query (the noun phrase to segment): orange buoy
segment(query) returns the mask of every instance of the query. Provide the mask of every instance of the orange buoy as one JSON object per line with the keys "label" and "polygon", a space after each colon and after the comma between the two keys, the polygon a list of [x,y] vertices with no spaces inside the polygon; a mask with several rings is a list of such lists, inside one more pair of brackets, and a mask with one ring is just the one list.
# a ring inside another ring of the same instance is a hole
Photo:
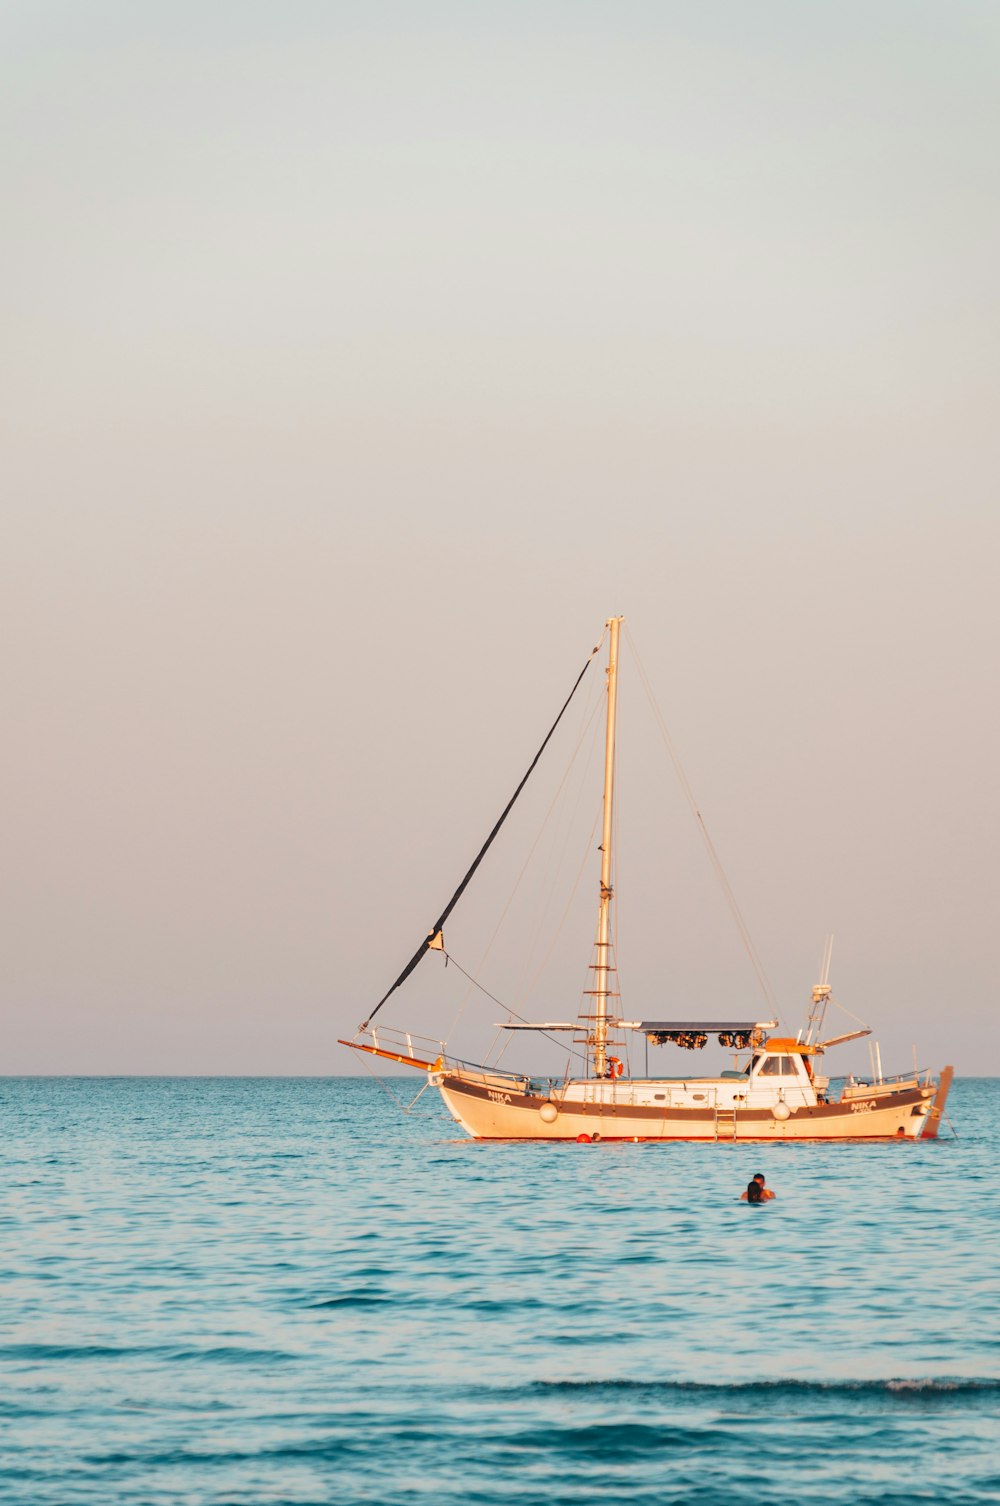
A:
{"label": "orange buoy", "polygon": [[582,1133],[577,1136],[576,1143],[580,1144],[587,1143],[591,1143],[591,1136],[586,1133]]}

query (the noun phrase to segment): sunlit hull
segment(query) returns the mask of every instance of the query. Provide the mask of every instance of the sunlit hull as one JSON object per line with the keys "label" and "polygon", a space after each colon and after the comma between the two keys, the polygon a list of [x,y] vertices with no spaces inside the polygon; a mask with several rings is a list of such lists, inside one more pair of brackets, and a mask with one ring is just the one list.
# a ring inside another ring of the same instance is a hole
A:
{"label": "sunlit hull", "polygon": [[736,1106],[713,1102],[706,1083],[705,1106],[677,1107],[635,1101],[650,1097],[656,1083],[627,1081],[600,1086],[603,1096],[594,1101],[594,1083],[570,1082],[549,1093],[518,1092],[508,1079],[446,1071],[431,1074],[449,1111],[466,1132],[475,1139],[575,1141],[585,1136],[592,1140],[745,1142],[912,1140],[936,1136],[951,1075],[943,1074],[940,1086],[915,1080],[912,1085],[888,1090],[876,1086],[843,1102],[789,1105],[777,1100],[770,1105]]}

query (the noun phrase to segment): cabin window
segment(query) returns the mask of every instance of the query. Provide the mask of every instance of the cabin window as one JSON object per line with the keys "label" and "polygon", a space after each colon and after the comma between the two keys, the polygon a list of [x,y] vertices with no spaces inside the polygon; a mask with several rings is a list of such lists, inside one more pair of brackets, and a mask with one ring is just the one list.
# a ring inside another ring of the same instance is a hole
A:
{"label": "cabin window", "polygon": [[796,1076],[797,1072],[794,1057],[786,1055],[766,1057],[759,1070],[759,1075]]}

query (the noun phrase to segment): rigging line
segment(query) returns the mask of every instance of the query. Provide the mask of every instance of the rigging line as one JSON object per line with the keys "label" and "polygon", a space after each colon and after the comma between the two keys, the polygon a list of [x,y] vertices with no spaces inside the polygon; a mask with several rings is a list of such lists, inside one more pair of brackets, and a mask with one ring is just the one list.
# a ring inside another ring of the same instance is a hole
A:
{"label": "rigging line", "polygon": [[[611,952],[615,968],[615,975],[619,997],[618,1002],[618,1014],[623,1017],[622,985],[619,969],[619,920],[621,909],[619,901],[620,845],[620,813],[622,781],[620,775],[620,746],[622,741],[618,738],[615,747],[615,771],[613,802],[614,835],[613,840],[613,858],[611,882],[612,886],[612,911],[613,931]],[[619,683],[619,721],[621,700]]]}
{"label": "rigging line", "polygon": [[777,1002],[734,893],[717,852],[672,738],[638,654],[633,638],[626,623],[625,629],[640,678],[659,726],[660,731],[678,778],[700,831],[710,860],[730,909],[766,1003],[780,1018]]}
{"label": "rigging line", "polygon": [[399,976],[383,996],[358,1030],[366,1030],[371,1021],[391,995],[409,976],[428,950],[431,942],[440,932],[492,844],[556,730],[590,664],[600,649],[604,634],[589,655],[559,713],[531,763],[469,869],[438,919]]}
{"label": "rigging line", "polygon": [[[529,1023],[522,1016],[501,1001],[475,979],[450,955],[446,954],[450,962],[480,991],[500,1008],[513,1016],[522,1023]],[[564,1044],[547,1032],[539,1031],[538,1033],[555,1044],[561,1046]],[[571,1050],[571,1054],[582,1058],[582,1054]]]}
{"label": "rigging line", "polygon": [[828,1003],[832,1005],[848,1016],[858,1024],[868,1027],[868,1022],[855,1014],[837,1000],[831,994],[828,999]]}
{"label": "rigging line", "polygon": [[[562,778],[491,936],[477,966],[477,971],[483,970],[536,851],[569,780],[584,742],[600,707],[601,701],[598,697],[591,712],[586,714],[577,742]],[[459,1002],[454,1019],[445,1040],[446,1044],[457,1028],[463,1015],[474,985],[471,980]]]}
{"label": "rigging line", "polygon": [[575,900],[585,868],[591,857],[593,842],[601,816],[602,807],[599,803],[572,889],[547,952],[533,975],[519,995],[519,1003],[524,1003],[529,995],[536,987],[551,960]]}
{"label": "rigging line", "polygon": [[422,1095],[430,1085],[430,1073],[426,1080],[420,1088],[411,1102],[406,1108],[404,1112],[408,1114],[413,1110]]}
{"label": "rigging line", "polygon": [[[484,1059],[484,1066],[498,1068],[502,1061],[511,1042],[512,1037],[511,1033],[498,1030],[496,1035],[486,1051]],[[491,1060],[492,1055],[499,1044],[500,1048],[495,1060]]]}
{"label": "rigging line", "polygon": [[392,1090],[364,1058],[362,1058],[362,1064],[376,1082],[388,1095],[394,1102],[399,1109],[406,1115],[410,1110],[397,1095]]}
{"label": "rigging line", "polygon": [[[591,741],[572,809],[568,814],[558,853],[553,853],[545,898],[537,906],[535,922],[530,937],[523,948],[523,962],[522,981],[526,976],[543,933],[559,885],[583,801],[584,792],[589,786],[589,776],[599,741],[600,725],[599,714],[605,698],[603,686],[594,703],[584,734],[591,733]],[[523,1002],[541,973],[541,969],[534,976],[531,982],[518,987],[518,997]],[[556,931],[557,938],[565,919],[565,914]]]}

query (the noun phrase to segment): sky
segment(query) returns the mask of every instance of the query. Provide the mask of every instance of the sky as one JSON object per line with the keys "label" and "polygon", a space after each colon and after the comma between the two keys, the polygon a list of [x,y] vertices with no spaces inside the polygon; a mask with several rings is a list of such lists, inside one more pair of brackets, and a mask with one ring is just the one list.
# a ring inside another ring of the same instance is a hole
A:
{"label": "sky", "polygon": [[[3,502],[0,506],[3,1073],[345,1073],[363,1069],[336,1041],[366,1017],[433,922],[537,748],[609,614],[625,614],[617,893],[623,1009],[631,1018],[763,1008],[629,655],[635,644],[789,1027],[801,1025],[826,934],[834,933],[833,994],[876,1029],[886,1071],[920,1065],[1000,1074],[994,991],[998,844],[997,566],[1000,13],[989,0],[760,0],[535,0],[529,3],[54,3],[0,5]],[[515,817],[447,927],[449,954],[505,1005],[571,1020],[585,985],[596,912],[598,778],[590,751],[602,670],[593,668]],[[437,1035],[454,1016],[470,1053],[503,1012],[434,956],[382,1012],[387,1024]],[[867,1049],[849,1046],[831,1067],[865,1066]]]}

